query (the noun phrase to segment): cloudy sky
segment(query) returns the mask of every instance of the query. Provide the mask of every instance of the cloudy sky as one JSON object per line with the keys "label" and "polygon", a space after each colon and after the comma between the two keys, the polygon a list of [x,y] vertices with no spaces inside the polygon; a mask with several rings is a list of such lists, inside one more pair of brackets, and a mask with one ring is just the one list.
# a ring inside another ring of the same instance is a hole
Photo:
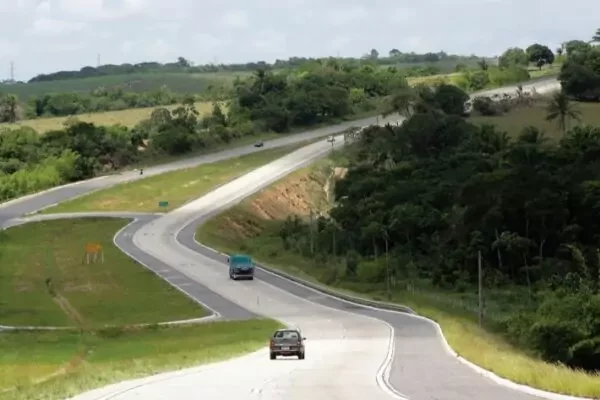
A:
{"label": "cloudy sky", "polygon": [[14,61],[16,79],[28,79],[37,74],[64,69],[78,69],[85,65],[96,65],[98,53],[102,63],[113,63],[151,61],[171,61],[182,56],[196,63],[224,62],[267,61],[294,56],[361,55],[376,47],[384,55],[393,47],[408,52],[444,51],[463,54],[496,55],[509,46],[526,46],[536,41],[556,47],[562,41],[574,38],[589,39],[596,28],[600,28],[600,1],[596,0],[424,0],[180,0],[0,0],[0,79],[8,78],[10,61]]}

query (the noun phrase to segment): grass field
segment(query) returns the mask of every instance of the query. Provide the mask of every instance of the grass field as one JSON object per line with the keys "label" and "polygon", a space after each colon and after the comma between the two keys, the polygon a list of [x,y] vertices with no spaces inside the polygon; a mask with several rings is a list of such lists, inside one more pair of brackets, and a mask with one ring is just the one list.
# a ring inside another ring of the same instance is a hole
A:
{"label": "grass field", "polygon": [[[137,108],[115,111],[111,111],[76,115],[74,118],[84,122],[89,122],[98,125],[109,125],[120,124],[130,128],[134,126],[141,121],[150,117],[151,113],[158,108],[165,108],[172,110],[180,105],[176,105],[141,108]],[[27,126],[33,128],[39,133],[44,133],[51,130],[64,129],[64,124],[70,117],[52,117],[50,118],[42,118],[27,120],[23,120],[12,124],[4,123],[0,124],[0,129],[5,128],[10,129],[22,126]],[[198,102],[194,104],[200,115],[204,115],[211,112],[213,107],[212,102]]]}
{"label": "grass field", "polygon": [[[321,209],[327,206],[327,200],[324,196],[327,179],[323,171],[330,171],[321,164],[314,168],[308,168],[291,175],[197,228],[197,240],[224,252],[248,252],[259,262],[320,284],[327,279],[325,269],[316,265],[314,261],[299,256],[283,249],[278,233],[279,222],[291,213],[306,217],[309,209]],[[420,314],[435,320],[440,324],[448,341],[455,351],[467,359],[510,380],[542,389],[579,396],[600,397],[599,375],[593,375],[571,370],[561,366],[546,363],[513,347],[500,335],[478,326],[476,315],[458,306],[466,300],[452,293],[409,291],[397,289],[393,291],[392,300],[410,307]],[[487,310],[505,310],[518,306],[519,293],[488,293]],[[377,300],[386,299],[383,289],[347,283],[335,290]],[[505,303],[494,304],[495,298]]]}
{"label": "grass field", "polygon": [[[546,104],[540,103],[532,107],[516,109],[500,116],[493,116],[489,117],[479,116],[474,116],[469,118],[470,121],[477,124],[495,124],[500,130],[505,131],[512,136],[517,136],[525,126],[535,126],[544,131],[546,135],[549,139],[558,140],[563,136],[563,132],[558,128],[556,122],[546,121]],[[600,104],[596,103],[574,103],[575,107],[581,112],[580,121],[571,121],[569,125],[571,127],[581,124],[600,126]]]}
{"label": "grass field", "polygon": [[38,82],[6,85],[0,84],[0,92],[6,92],[16,94],[21,100],[25,100],[29,97],[58,92],[89,92],[99,87],[112,88],[120,87],[127,91],[136,92],[144,92],[158,90],[164,86],[177,93],[203,93],[210,85],[229,84],[238,76],[243,76],[249,74],[244,72],[234,73],[219,73],[148,73],[116,75],[44,82]]}
{"label": "grass field", "polygon": [[[71,326],[94,328],[99,326],[144,323],[152,323],[201,317],[207,312],[160,278],[122,253],[113,243],[113,235],[127,223],[120,219],[87,218],[79,219],[35,222],[7,229],[1,238],[2,260],[0,264],[0,325]],[[98,243],[103,247],[105,263],[89,264],[82,263],[86,243]],[[50,277],[55,293],[53,297],[44,280]]]}
{"label": "grass field", "polygon": [[234,179],[308,144],[302,141],[301,143],[284,147],[260,151],[237,158],[201,165],[191,168],[162,174],[129,183],[125,183],[65,202],[41,211],[41,213],[77,212],[84,211],[129,211],[152,212],[165,211],[158,206],[158,201],[169,201],[169,209],[174,209],[189,201],[199,197],[218,186]]}
{"label": "grass field", "polygon": [[[171,327],[156,327],[134,330],[107,330],[79,334],[75,332],[34,332],[0,333],[0,371],[0,400],[60,400],[91,389],[120,381],[172,370],[223,360],[262,348],[273,331],[282,326],[273,320],[251,320],[231,322],[214,322],[198,325]],[[159,302],[154,299],[151,306],[156,307]]]}

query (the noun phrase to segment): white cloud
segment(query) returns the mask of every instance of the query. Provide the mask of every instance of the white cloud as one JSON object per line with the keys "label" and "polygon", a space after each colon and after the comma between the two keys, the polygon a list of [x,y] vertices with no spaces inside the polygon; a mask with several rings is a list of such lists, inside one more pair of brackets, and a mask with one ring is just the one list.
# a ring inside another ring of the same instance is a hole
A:
{"label": "white cloud", "polygon": [[511,45],[526,46],[534,41],[546,44],[554,48],[563,41],[575,38],[588,39],[597,28],[600,3],[596,0],[572,0],[567,8],[560,0],[453,0],[426,0],[411,3],[394,0],[298,0],[283,1],[263,0],[221,0],[217,2],[190,0],[0,0],[0,59],[14,60],[18,79],[28,79],[34,75],[62,69],[78,69],[85,65],[94,65],[98,52],[106,63],[153,61],[168,62],[182,56],[198,64],[210,62],[216,59],[220,62],[268,61],[292,56],[361,55],[375,47],[382,55],[394,48],[404,51],[426,52],[444,50],[451,53],[491,55],[498,54]]}
{"label": "white cloud", "polygon": [[250,22],[248,15],[245,11],[237,9],[235,10],[229,10],[224,13],[220,19],[220,23],[224,25],[229,28],[247,28]]}
{"label": "white cloud", "polygon": [[60,35],[72,33],[76,32],[84,28],[86,24],[82,22],[68,21],[58,19],[42,17],[35,20],[33,24],[33,34],[38,35]]}

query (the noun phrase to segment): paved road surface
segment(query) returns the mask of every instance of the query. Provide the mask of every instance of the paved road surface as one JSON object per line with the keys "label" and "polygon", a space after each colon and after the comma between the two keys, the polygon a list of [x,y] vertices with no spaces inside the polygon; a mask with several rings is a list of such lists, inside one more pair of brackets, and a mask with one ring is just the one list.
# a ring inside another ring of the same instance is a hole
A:
{"label": "paved road surface", "polygon": [[[198,219],[231,205],[329,150],[330,144],[320,142],[298,151],[233,181],[169,214],[157,218],[136,230],[124,231],[116,241],[128,252],[143,257],[153,266],[162,265],[180,273],[194,285],[198,283],[229,302],[216,301],[213,308],[218,311],[236,308],[247,309],[250,313],[273,317],[302,328],[307,338],[307,359],[303,361],[270,361],[266,350],[227,362],[141,380],[124,382],[81,395],[76,399],[163,399],[172,396],[183,399],[214,399],[226,397],[263,400],[287,398],[294,399],[388,399],[393,397],[386,383],[386,367],[393,358],[389,379],[398,390],[414,400],[503,399],[525,400],[535,398],[499,386],[473,372],[446,353],[432,324],[411,316],[365,308],[338,301],[316,293],[301,292],[304,288],[260,270],[255,281],[233,282],[228,279],[226,265],[219,261],[220,256],[199,247],[182,230]],[[84,183],[82,187],[62,189],[5,206],[0,211],[0,218],[8,219],[84,192],[112,184],[128,178],[110,177]],[[238,149],[222,153],[220,159],[241,154]],[[177,168],[172,163],[170,167],[158,167],[149,174]],[[361,124],[355,120],[347,126]],[[551,89],[546,85],[539,92]]]}

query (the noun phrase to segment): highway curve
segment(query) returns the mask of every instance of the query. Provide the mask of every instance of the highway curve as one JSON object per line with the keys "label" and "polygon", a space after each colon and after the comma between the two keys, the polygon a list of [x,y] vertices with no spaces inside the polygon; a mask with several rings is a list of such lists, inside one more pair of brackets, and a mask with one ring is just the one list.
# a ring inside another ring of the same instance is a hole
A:
{"label": "highway curve", "polygon": [[[426,320],[406,314],[382,311],[334,299],[261,270],[254,281],[230,282],[221,256],[194,242],[192,231],[197,222],[237,202],[290,172],[327,153],[331,147],[330,143],[320,142],[308,146],[245,175],[174,211],[145,224],[135,232],[124,231],[116,241],[128,253],[144,263],[159,263],[169,268],[164,273],[179,272],[181,279],[190,280],[216,300],[209,307],[225,318],[235,318],[236,310],[244,309],[251,314],[268,316],[301,328],[307,337],[307,359],[302,361],[269,361],[267,349],[235,360],[118,384],[80,395],[75,399],[163,399],[169,397],[215,399],[219,398],[278,399],[390,399],[402,395],[412,400],[505,399],[523,400],[536,398],[499,385],[462,364],[447,352],[434,325]],[[0,210],[6,220],[68,198],[68,193],[58,189],[59,196],[38,195],[23,202],[14,202]],[[95,181],[93,187],[109,184],[111,177]],[[547,395],[547,399],[568,397]],[[207,297],[199,293],[205,303]],[[395,394],[390,386],[397,388]]]}

